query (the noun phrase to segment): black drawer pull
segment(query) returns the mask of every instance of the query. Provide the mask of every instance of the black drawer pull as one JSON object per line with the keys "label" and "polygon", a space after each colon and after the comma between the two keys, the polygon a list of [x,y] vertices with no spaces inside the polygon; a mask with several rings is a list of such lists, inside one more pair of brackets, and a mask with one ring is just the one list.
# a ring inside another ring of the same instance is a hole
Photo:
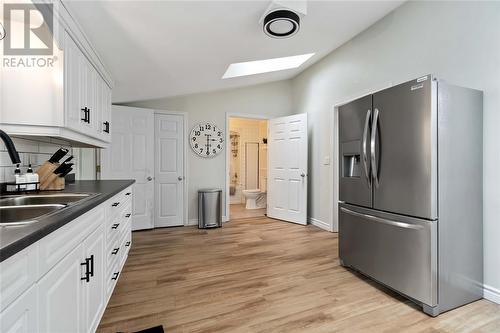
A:
{"label": "black drawer pull", "polygon": [[90,259],[90,268],[89,273],[90,277],[93,277],[94,275],[94,255],[91,255],[89,259]]}
{"label": "black drawer pull", "polygon": [[125,245],[126,247],[130,246],[131,242],[129,241],[127,241]]}
{"label": "black drawer pull", "polygon": [[119,276],[119,272],[115,272],[114,274],[113,272],[113,275],[111,279],[113,280],[117,280],[118,276]]}
{"label": "black drawer pull", "polygon": [[129,213],[124,216],[127,218],[128,218],[132,215]]}
{"label": "black drawer pull", "polygon": [[128,192],[125,194],[126,196],[131,195],[131,192]]}
{"label": "black drawer pull", "polygon": [[120,203],[121,202],[116,202],[112,204],[112,207],[117,207]]}
{"label": "black drawer pull", "polygon": [[116,223],[112,225],[112,229],[117,229],[120,224],[121,223]]}
{"label": "black drawer pull", "polygon": [[91,258],[86,258],[84,263],[81,263],[81,266],[85,266],[85,276],[80,278],[82,279],[81,280],[88,282],[90,282],[90,278],[91,274],[90,269],[90,263],[92,259],[91,260],[92,256]]}
{"label": "black drawer pull", "polygon": [[118,253],[119,249],[120,248],[114,248],[112,252],[113,255],[116,255]]}

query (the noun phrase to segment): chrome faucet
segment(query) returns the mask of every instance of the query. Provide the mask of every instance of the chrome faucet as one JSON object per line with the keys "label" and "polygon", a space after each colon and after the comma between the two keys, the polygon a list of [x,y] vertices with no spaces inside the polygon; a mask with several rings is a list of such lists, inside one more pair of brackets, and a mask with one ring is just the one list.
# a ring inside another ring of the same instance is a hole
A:
{"label": "chrome faucet", "polygon": [[21,162],[19,155],[11,138],[2,130],[0,130],[0,136],[3,141],[4,142],[8,152],[10,158],[13,164],[20,164]]}

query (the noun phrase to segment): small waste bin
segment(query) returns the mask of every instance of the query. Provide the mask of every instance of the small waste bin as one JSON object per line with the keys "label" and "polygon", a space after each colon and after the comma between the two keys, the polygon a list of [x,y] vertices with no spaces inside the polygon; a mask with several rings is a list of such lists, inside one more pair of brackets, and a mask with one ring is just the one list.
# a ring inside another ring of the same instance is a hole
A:
{"label": "small waste bin", "polygon": [[198,222],[199,220],[198,228],[214,228],[222,226],[222,189],[200,189],[198,192]]}

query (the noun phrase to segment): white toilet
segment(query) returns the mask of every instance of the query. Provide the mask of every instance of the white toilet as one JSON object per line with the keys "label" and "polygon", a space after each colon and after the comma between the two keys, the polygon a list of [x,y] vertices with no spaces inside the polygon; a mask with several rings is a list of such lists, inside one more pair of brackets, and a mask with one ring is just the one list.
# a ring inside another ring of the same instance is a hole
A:
{"label": "white toilet", "polygon": [[244,190],[242,191],[244,196],[245,196],[246,202],[246,209],[255,209],[266,208],[267,202],[267,193],[263,192],[259,189],[251,189],[249,190]]}

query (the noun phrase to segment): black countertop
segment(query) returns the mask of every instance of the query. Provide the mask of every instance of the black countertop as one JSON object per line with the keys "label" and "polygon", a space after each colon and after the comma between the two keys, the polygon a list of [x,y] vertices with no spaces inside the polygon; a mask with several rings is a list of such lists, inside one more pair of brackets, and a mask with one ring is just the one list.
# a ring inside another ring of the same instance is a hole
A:
{"label": "black countertop", "polygon": [[77,204],[71,205],[45,217],[37,218],[38,222],[27,225],[15,226],[8,226],[0,227],[0,263],[17,253],[73,220],[110,198],[134,183],[134,180],[89,180],[87,181],[77,181],[73,183],[66,184],[66,188],[61,191],[42,191],[38,193],[97,193],[100,195],[85,199]]}

